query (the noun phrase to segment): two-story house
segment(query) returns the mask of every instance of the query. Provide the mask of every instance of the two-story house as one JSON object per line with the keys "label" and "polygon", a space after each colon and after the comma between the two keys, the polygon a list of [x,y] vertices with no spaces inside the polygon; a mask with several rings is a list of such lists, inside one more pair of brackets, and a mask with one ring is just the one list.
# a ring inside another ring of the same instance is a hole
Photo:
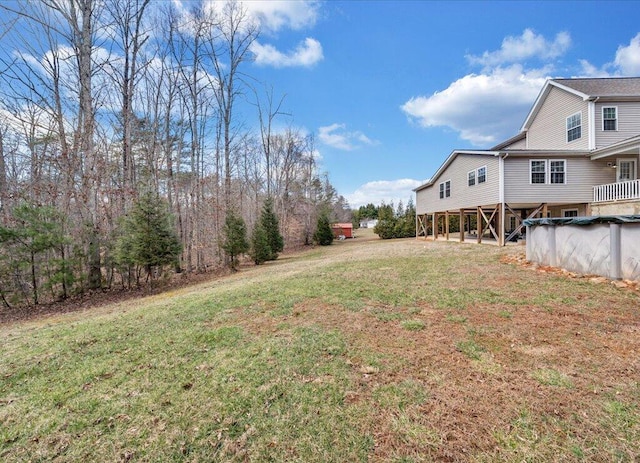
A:
{"label": "two-story house", "polygon": [[454,150],[429,181],[416,189],[417,235],[437,238],[441,232],[448,238],[452,216],[458,216],[460,241],[472,234],[480,242],[485,234],[502,244],[521,234],[523,219],[538,217],[566,217],[592,215],[640,214],[640,181],[638,177],[640,162],[640,78],[586,78],[582,79],[551,79],[546,82],[527,117],[518,135],[488,150]]}

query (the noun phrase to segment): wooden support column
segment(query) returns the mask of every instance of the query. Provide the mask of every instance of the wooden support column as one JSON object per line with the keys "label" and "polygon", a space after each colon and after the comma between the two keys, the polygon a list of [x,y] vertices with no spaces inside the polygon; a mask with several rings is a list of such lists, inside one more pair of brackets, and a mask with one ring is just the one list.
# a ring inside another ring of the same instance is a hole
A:
{"label": "wooden support column", "polygon": [[448,242],[449,239],[449,224],[450,220],[449,213],[447,210],[445,213],[445,237]]}
{"label": "wooden support column", "polygon": [[498,237],[499,235],[498,246],[505,246],[505,233],[506,223],[505,225],[506,220],[505,207],[504,202],[498,205],[500,209],[498,215],[498,223],[499,227],[498,232],[499,230]]}
{"label": "wooden support column", "polygon": [[481,239],[483,231],[483,225],[482,218],[481,207],[477,207],[477,212],[476,210],[477,218],[477,243],[481,243],[482,239]]}
{"label": "wooden support column", "polygon": [[466,221],[466,217],[464,213],[464,209],[460,209],[459,218],[459,220],[460,242],[464,242],[465,236]]}
{"label": "wooden support column", "polygon": [[548,212],[548,208],[547,203],[543,203],[542,208],[542,218],[547,218]]}
{"label": "wooden support column", "polygon": [[438,233],[439,217],[437,213],[434,213],[433,216],[433,232],[434,240],[435,242],[438,238]]}

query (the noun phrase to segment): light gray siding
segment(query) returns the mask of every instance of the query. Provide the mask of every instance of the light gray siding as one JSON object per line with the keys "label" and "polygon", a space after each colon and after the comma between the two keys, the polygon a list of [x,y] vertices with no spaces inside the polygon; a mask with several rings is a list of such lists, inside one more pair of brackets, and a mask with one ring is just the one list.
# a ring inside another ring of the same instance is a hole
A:
{"label": "light gray siding", "polygon": [[[470,208],[484,205],[495,204],[499,202],[499,160],[496,156],[488,155],[459,154],[434,182],[434,184],[417,192],[416,196],[417,214],[424,214],[437,212],[458,210],[462,208]],[[468,172],[483,166],[487,167],[486,182],[480,184],[476,183],[473,187],[468,185]],[[448,180],[451,180],[451,197],[439,199],[439,184]]]}
{"label": "light gray siding", "polygon": [[[599,103],[596,103],[595,118],[596,148],[601,148],[637,135],[640,133],[640,102]],[[603,131],[602,110],[603,107],[617,107],[618,126],[616,131]]]}
{"label": "light gray siding", "polygon": [[526,142],[527,144],[526,137],[522,139],[517,141],[509,145],[502,148],[506,150],[511,149],[526,149]]}
{"label": "light gray siding", "polygon": [[561,159],[557,157],[546,157],[542,156],[533,158],[527,157],[509,157],[504,161],[505,179],[505,202],[510,203],[547,203],[558,204],[585,203],[593,201],[593,186],[603,184],[615,182],[615,170],[608,167],[606,160],[592,161],[587,157],[563,157],[566,161],[566,184],[530,184],[530,159]]}
{"label": "light gray siding", "polygon": [[[584,101],[579,97],[556,87],[552,87],[546,99],[542,105],[527,132],[527,149],[588,150],[588,135],[589,119],[588,102]],[[566,118],[580,111],[582,115],[582,128],[581,138],[567,143]]]}

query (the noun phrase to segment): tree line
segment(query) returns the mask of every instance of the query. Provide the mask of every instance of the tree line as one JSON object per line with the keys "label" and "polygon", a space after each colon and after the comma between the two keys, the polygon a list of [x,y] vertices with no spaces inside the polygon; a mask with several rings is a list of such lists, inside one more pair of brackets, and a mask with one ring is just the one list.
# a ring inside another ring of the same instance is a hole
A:
{"label": "tree line", "polygon": [[401,200],[396,207],[392,201],[389,205],[384,203],[378,206],[371,203],[364,205],[353,211],[353,222],[354,226],[358,227],[361,221],[370,220],[378,220],[373,232],[378,234],[380,238],[384,239],[416,237],[416,210],[412,199],[408,199],[406,207]]}
{"label": "tree line", "polygon": [[[273,258],[286,247],[312,243],[319,217],[350,221],[348,205],[318,168],[313,137],[291,127],[275,132],[276,121],[286,116],[268,84],[250,77],[251,47],[261,29],[239,2],[190,2],[185,10],[175,3],[146,0],[41,0],[37,2],[0,3],[4,20],[1,36],[6,52],[0,60],[0,302],[4,305],[33,304],[118,285],[129,287],[158,277],[166,269],[181,272],[203,272],[222,265],[236,266],[238,256],[248,252],[257,264]],[[244,227],[247,242],[236,242]]]}

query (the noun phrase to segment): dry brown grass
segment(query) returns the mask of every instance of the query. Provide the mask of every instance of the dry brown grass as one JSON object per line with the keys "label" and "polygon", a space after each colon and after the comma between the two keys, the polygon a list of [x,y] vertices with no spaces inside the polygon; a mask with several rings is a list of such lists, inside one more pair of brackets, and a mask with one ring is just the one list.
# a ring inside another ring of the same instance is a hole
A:
{"label": "dry brown grass", "polygon": [[[202,373],[217,388],[216,368],[246,362],[272,348],[271,364],[250,381],[264,384],[254,391],[258,396],[275,388],[281,395],[268,395],[274,409],[286,397],[286,419],[310,424],[309,435],[279,431],[283,417],[264,416],[250,403],[241,415],[225,415],[223,402],[216,407],[201,400],[187,403],[191,422],[205,422],[209,413],[224,423],[242,424],[244,432],[229,441],[221,434],[193,438],[191,460],[208,457],[222,461],[261,461],[267,459],[294,461],[513,461],[638,461],[640,454],[640,294],[632,284],[621,289],[603,280],[532,267],[522,261],[523,248],[408,240],[382,241],[362,230],[358,239],[287,256],[261,267],[247,266],[238,274],[139,301],[136,307],[126,304],[6,328],[5,363],[16,376],[15,358],[28,358],[19,345],[38,344],[41,326],[59,338],[55,327],[94,317],[103,326],[119,322],[131,337],[139,328],[124,321],[149,318],[139,326],[153,326],[176,345],[194,357],[171,361],[171,350],[163,352],[174,376],[191,378],[181,388],[198,392]],[[27,400],[29,392],[5,377],[4,387],[0,381],[0,420],[20,421],[18,417],[1,411],[13,401]],[[299,387],[340,394],[336,403],[320,409],[292,391]],[[35,437],[28,435],[0,444],[0,456],[16,460],[18,443],[28,449]],[[192,340],[205,335],[229,351],[218,357]],[[156,459],[153,446],[130,448],[134,460]],[[237,379],[233,390],[241,395],[252,386]],[[133,421],[154,421],[143,406]],[[204,442],[219,441],[218,453],[207,453]],[[91,448],[67,454],[68,460],[80,460]],[[165,420],[167,429],[188,429],[188,425]],[[128,352],[139,348],[119,341],[118,349]],[[152,387],[147,379],[146,388],[169,388],[158,378]],[[307,344],[299,333],[315,333]],[[321,446],[305,453],[308,443]],[[314,438],[326,431],[326,442]],[[164,429],[153,438],[162,442]],[[307,366],[295,371],[296,362]],[[144,345],[153,354],[147,338]]]}

